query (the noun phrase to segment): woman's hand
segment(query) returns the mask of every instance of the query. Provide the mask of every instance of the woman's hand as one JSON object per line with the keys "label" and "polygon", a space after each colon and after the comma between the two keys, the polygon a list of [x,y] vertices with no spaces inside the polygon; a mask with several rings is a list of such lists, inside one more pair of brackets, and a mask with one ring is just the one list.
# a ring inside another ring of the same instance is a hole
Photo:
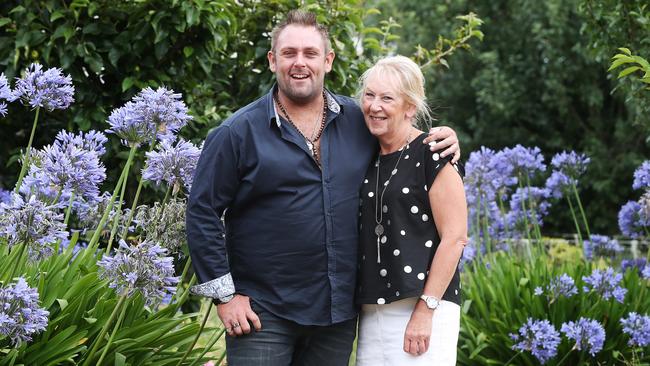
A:
{"label": "woman's hand", "polygon": [[418,356],[427,352],[429,345],[432,328],[432,323],[433,311],[425,306],[419,299],[408,323],[405,331],[404,340],[404,351],[414,356]]}
{"label": "woman's hand", "polygon": [[431,151],[440,151],[441,158],[453,153],[452,163],[456,163],[460,158],[460,150],[459,141],[456,133],[452,128],[445,126],[441,127],[434,127],[429,130],[429,135],[424,139],[423,143],[430,144]]}

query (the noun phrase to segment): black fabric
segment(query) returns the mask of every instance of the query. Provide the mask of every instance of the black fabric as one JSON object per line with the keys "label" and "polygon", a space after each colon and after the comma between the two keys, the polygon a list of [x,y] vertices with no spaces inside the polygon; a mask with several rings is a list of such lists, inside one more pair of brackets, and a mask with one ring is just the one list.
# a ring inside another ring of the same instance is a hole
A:
{"label": "black fabric", "polygon": [[[451,156],[440,158],[438,153],[430,151],[428,146],[421,142],[427,134],[422,133],[403,150],[380,156],[378,188],[376,161],[370,164],[361,190],[359,270],[356,301],[360,304],[381,304],[421,295],[423,290],[433,257],[440,242],[440,238],[432,216],[428,192],[437,174],[446,164],[450,164]],[[460,304],[460,285],[458,267],[443,297],[444,300]],[[380,263],[377,263],[377,236],[374,231],[382,209],[381,223],[384,228],[384,234],[380,236]],[[381,200],[381,194],[385,186],[386,188]],[[390,177],[389,185],[385,185]],[[390,178],[395,168],[395,174]]]}

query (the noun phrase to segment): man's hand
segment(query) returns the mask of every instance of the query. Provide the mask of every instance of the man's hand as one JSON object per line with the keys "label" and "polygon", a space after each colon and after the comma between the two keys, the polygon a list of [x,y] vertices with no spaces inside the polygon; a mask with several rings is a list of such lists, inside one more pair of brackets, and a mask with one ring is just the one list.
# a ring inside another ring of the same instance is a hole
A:
{"label": "man's hand", "polygon": [[261,330],[261,323],[259,318],[255,312],[251,309],[249,296],[247,296],[236,294],[232,300],[227,303],[217,305],[218,315],[225,327],[228,335],[235,337],[250,333],[251,331],[249,320],[253,325],[256,331]]}
{"label": "man's hand", "polygon": [[[458,139],[455,131],[449,127],[445,126],[440,127],[435,127],[430,129],[429,134],[423,141],[426,144],[430,144],[431,148],[431,151],[441,151],[440,155],[443,157],[453,154],[452,163],[456,163],[460,158],[460,148]],[[440,139],[442,141],[435,142]]]}
{"label": "man's hand", "polygon": [[427,352],[430,342],[430,338],[432,330],[432,315],[433,311],[427,308],[421,304],[417,304],[406,327],[404,338],[404,351],[414,356],[418,356]]}

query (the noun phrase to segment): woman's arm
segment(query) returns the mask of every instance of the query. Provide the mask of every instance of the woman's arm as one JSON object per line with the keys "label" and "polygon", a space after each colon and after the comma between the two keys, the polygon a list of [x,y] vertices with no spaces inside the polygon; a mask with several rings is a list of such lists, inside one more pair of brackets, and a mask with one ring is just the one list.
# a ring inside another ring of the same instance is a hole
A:
{"label": "woman's arm", "polygon": [[[429,191],[429,199],[435,224],[438,230],[441,240],[433,259],[425,285],[423,293],[441,299],[454,275],[464,247],[467,242],[467,207],[463,183],[461,178],[451,164],[447,164],[439,172]],[[429,309],[423,301],[418,301],[414,309],[406,329],[404,341],[404,351],[414,355],[422,354],[428,350],[431,330],[433,310]]]}

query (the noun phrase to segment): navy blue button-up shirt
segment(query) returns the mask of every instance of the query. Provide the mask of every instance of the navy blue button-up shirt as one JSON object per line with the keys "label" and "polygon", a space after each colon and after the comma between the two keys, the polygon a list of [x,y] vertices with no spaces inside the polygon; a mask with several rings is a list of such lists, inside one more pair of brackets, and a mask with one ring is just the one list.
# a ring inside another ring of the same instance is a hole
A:
{"label": "navy blue button-up shirt", "polygon": [[354,298],[357,264],[359,192],[368,165],[377,150],[376,141],[367,131],[360,109],[352,99],[327,93],[328,107],[325,127],[320,142],[322,171],[311,156],[305,141],[287,121],[278,118],[271,92],[238,111],[207,136],[197,168],[187,208],[187,234],[191,257],[200,282],[207,283],[231,277],[236,292],[249,296],[262,307],[280,317],[306,325],[329,325],[356,317]]}

